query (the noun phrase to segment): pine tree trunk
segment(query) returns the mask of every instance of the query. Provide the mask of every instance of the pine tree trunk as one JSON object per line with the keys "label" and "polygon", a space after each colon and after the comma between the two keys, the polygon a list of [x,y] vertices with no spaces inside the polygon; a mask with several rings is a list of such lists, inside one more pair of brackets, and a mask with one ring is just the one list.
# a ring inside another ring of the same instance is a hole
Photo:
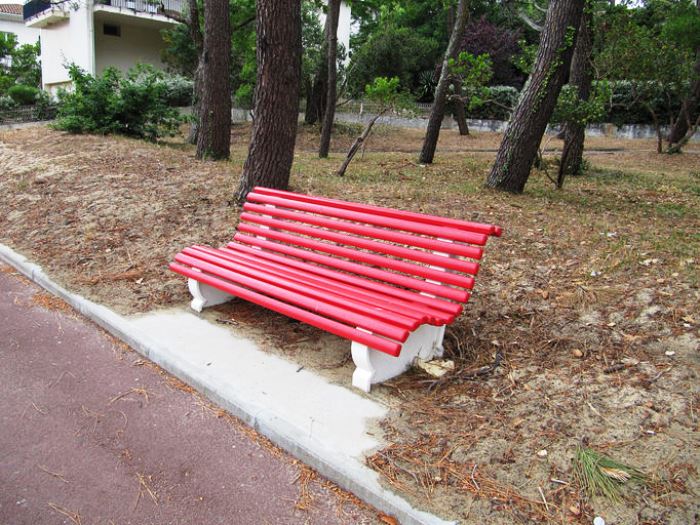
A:
{"label": "pine tree trunk", "polygon": [[188,0],[189,12],[189,32],[198,56],[198,62],[197,67],[194,73],[194,83],[192,105],[192,120],[190,129],[187,140],[188,144],[196,144],[200,121],[199,109],[203,91],[202,80],[203,58],[203,38],[200,25],[200,18],[197,0]]}
{"label": "pine tree trunk", "polygon": [[197,158],[225,159],[230,156],[231,102],[230,72],[231,38],[229,3],[225,0],[206,0],[205,9],[205,29],[203,45],[204,66],[202,72],[203,87],[200,110],[200,126],[197,139]]}
{"label": "pine tree trunk", "polygon": [[515,193],[521,193],[526,185],[539,145],[555,106],[560,91],[567,77],[585,0],[551,0],[548,11],[533,71],[515,109],[498,151],[494,165],[487,179],[487,186]]}
{"label": "pine tree trunk", "polygon": [[327,89],[326,104],[321,133],[321,137],[319,149],[319,157],[324,158],[328,157],[332,130],[335,113],[336,100],[337,96],[337,34],[341,0],[328,0],[328,10],[327,19],[328,19],[326,40],[327,56]]}
{"label": "pine tree trunk", "polygon": [[[465,102],[460,98],[458,97],[453,100],[453,112],[454,118],[458,126],[459,133],[461,136],[465,136],[469,135],[469,130],[466,118]],[[455,80],[454,84],[454,91],[456,94],[460,94],[462,89],[462,84],[460,80]]]}
{"label": "pine tree trunk", "polygon": [[[675,150],[680,142],[684,139],[696,116],[700,116],[700,77],[700,49],[696,49],[696,61],[694,67],[696,78],[692,85],[690,94],[686,99],[682,101],[680,112],[668,136],[669,149]],[[700,0],[696,0],[696,8],[700,11]]]}
{"label": "pine tree trunk", "polygon": [[695,63],[694,70],[697,77],[692,85],[690,94],[682,103],[680,112],[669,134],[668,139],[669,146],[676,145],[681,142],[688,132],[689,126],[700,112],[698,108],[700,105],[700,49],[697,53],[698,58]]}
{"label": "pine tree trunk", "polygon": [[447,48],[444,57],[440,76],[436,90],[422,150],[419,159],[420,163],[425,164],[432,163],[435,153],[445,109],[447,94],[450,83],[449,60],[456,58],[469,14],[468,7],[468,0],[459,0],[455,21]]}
{"label": "pine tree trunk", "polygon": [[[592,76],[591,59],[593,47],[592,10],[585,7],[581,20],[571,64],[569,83],[577,91],[579,100],[586,101],[590,98],[593,75]],[[578,175],[582,173],[583,156],[585,137],[585,125],[577,122],[569,122],[565,124],[564,135],[564,143],[558,178],[558,186],[562,188],[565,175]]]}
{"label": "pine tree trunk", "polygon": [[[312,82],[310,91],[307,92],[307,104],[305,112],[305,123],[311,125],[322,120],[325,113],[327,91],[326,84],[328,75],[327,70],[327,60],[321,60]],[[323,57],[327,57],[327,50],[329,26],[329,18],[327,15],[324,26],[324,39],[321,52]]]}
{"label": "pine tree trunk", "polygon": [[249,149],[236,199],[241,203],[254,186],[259,185],[279,189],[287,189],[293,159],[298,117],[301,68],[301,13],[299,0],[257,0],[256,5],[257,35],[257,81],[255,91],[255,117]]}

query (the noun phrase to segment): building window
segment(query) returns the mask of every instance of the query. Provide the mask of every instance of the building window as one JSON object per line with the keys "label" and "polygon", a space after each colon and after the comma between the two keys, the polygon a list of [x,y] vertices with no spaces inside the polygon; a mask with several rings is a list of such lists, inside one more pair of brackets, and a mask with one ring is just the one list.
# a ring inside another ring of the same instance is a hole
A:
{"label": "building window", "polygon": [[104,24],[103,29],[103,34],[107,36],[121,37],[121,27],[118,25],[108,24]]}

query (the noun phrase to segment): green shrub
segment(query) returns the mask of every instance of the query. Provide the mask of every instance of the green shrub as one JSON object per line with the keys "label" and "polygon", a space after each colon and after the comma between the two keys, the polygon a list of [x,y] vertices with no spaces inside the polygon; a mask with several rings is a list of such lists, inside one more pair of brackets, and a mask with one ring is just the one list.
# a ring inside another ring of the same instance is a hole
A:
{"label": "green shrub", "polygon": [[189,106],[192,104],[194,84],[193,80],[192,80],[180,75],[172,75],[168,76],[165,76],[163,80],[165,85],[165,95],[167,104],[171,106],[178,107]]}
{"label": "green shrub", "polygon": [[151,66],[137,65],[124,76],[114,68],[108,68],[98,77],[91,76],[74,64],[69,67],[69,74],[73,84],[73,92],[59,92],[58,118],[55,127],[73,133],[92,133],[103,134],[116,133],[153,140],[163,136],[174,135],[183,119],[175,108],[168,106],[167,85],[164,79],[164,74]]}
{"label": "green shrub", "polygon": [[517,103],[519,95],[519,91],[515,88],[511,86],[492,86],[486,88],[486,92],[482,103],[476,107],[468,111],[468,116],[471,118],[501,120],[509,120],[512,111]]}
{"label": "green shrub", "polygon": [[16,107],[17,107],[17,103],[11,98],[8,96],[4,95],[0,95],[0,111],[4,111],[12,109]]}
{"label": "green shrub", "polygon": [[16,84],[7,89],[7,95],[19,105],[30,105],[35,102],[39,94],[40,90],[36,87],[20,84]]}

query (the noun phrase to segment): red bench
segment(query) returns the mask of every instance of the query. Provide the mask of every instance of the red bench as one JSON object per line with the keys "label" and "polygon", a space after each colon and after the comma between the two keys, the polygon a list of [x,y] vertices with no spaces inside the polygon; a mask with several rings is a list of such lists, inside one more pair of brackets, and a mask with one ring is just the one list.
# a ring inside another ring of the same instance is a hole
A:
{"label": "red bench", "polygon": [[222,303],[236,296],[352,341],[352,356],[357,368],[353,375],[353,385],[368,392],[371,385],[401,374],[418,357],[428,360],[441,354],[445,326],[459,316],[470,294],[488,236],[501,236],[501,227],[271,189],[257,187],[248,195],[234,241],[219,249],[198,245],[184,249],[169,266],[173,271],[188,277],[193,309],[200,311],[203,307]]}

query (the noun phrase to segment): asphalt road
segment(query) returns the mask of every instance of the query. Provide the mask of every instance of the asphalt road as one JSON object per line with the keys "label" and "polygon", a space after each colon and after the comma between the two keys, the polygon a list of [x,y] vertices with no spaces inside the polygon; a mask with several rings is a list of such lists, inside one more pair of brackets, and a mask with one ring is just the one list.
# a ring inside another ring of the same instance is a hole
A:
{"label": "asphalt road", "polygon": [[37,287],[0,264],[0,525],[121,525],[294,524],[377,523],[377,512],[355,501],[348,494],[320,478],[287,455],[113,338]]}

